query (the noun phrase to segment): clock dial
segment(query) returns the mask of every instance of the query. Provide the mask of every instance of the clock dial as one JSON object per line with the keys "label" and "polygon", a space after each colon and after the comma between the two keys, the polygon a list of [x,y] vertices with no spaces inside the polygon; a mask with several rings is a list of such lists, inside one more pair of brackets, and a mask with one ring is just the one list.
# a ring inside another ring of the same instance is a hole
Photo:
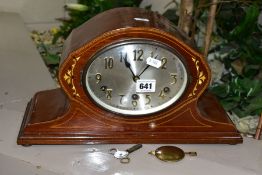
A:
{"label": "clock dial", "polygon": [[114,44],[103,49],[95,55],[93,57],[85,69],[83,81],[87,94],[98,104],[104,108],[113,112],[128,115],[139,115],[150,114],[165,109],[177,101],[182,95],[186,88],[188,80],[188,77],[185,66],[181,60],[173,50],[165,45],[155,41],[143,40],[134,40]]}

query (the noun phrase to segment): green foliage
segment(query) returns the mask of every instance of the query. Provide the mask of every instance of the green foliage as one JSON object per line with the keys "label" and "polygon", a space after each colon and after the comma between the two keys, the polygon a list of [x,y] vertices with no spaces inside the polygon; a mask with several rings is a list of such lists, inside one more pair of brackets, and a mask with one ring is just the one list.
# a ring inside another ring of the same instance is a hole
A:
{"label": "green foliage", "polygon": [[118,7],[136,7],[140,5],[141,0],[91,0],[78,0],[78,4],[83,5],[77,7],[65,6],[66,10],[68,10],[70,18],[68,19],[64,19],[62,20],[63,24],[60,26],[60,30],[58,32],[55,36],[53,42],[57,42],[55,41],[60,37],[67,38],[67,37],[73,29],[79,26],[89,19],[98,14],[109,9],[110,9]]}
{"label": "green foliage", "polygon": [[229,81],[222,84],[216,85],[215,85],[211,88],[212,92],[220,98],[220,101],[223,106],[225,110],[233,112],[239,116],[240,117],[244,117],[249,115],[253,115],[260,114],[262,111],[262,85],[261,81],[257,80],[253,80],[246,78],[242,78],[236,77]]}
{"label": "green foliage", "polygon": [[244,17],[240,22],[230,33],[230,39],[233,40],[240,40],[240,41],[250,36],[256,29],[257,22],[259,13],[259,8],[257,4],[253,4],[246,8],[245,16]]}
{"label": "green foliage", "polygon": [[216,18],[217,26],[217,34],[222,40],[221,44],[210,52],[215,52],[226,56],[217,58],[225,64],[226,73],[221,78],[221,82],[212,85],[211,89],[219,98],[222,104],[227,111],[236,113],[240,117],[244,117],[250,115],[259,115],[262,111],[262,81],[261,77],[262,69],[262,32],[258,23],[259,9],[261,6],[261,2],[255,1],[249,3],[245,3],[240,1],[240,2],[223,3],[220,7]]}
{"label": "green foliage", "polygon": [[[262,56],[261,58],[262,49],[261,44],[262,46],[262,31],[259,29],[258,24],[259,6],[255,3],[248,6],[242,6],[242,8],[236,8],[240,10],[240,13],[232,12],[234,11],[232,8],[231,13],[223,11],[223,7],[227,9],[230,7],[235,7],[230,4],[226,3],[220,8],[222,8],[219,12],[217,16],[217,22],[218,34],[224,40],[216,51],[222,53],[220,54],[228,53],[228,57],[225,57],[223,61],[230,60],[229,64],[227,62],[227,66],[230,65],[234,60],[239,59],[247,63],[246,65],[250,67],[250,64],[257,65],[262,65]],[[237,19],[236,14],[242,14],[241,19]],[[228,28],[228,24],[232,23],[233,28]],[[223,17],[227,15],[227,20]]]}
{"label": "green foliage", "polygon": [[58,65],[60,60],[60,56],[56,53],[53,53],[49,50],[51,50],[50,46],[42,43],[40,43],[39,45],[38,43],[38,48],[44,50],[41,52],[41,56],[42,56],[44,61],[47,66],[54,66]]}
{"label": "green foliage", "polygon": [[31,37],[35,43],[38,50],[44,62],[48,68],[50,72],[52,77],[56,80],[57,78],[58,70],[60,59],[60,54],[62,50],[63,42],[63,40],[58,40],[56,44],[52,44],[52,41],[54,33],[56,33],[57,29],[55,28],[52,29],[47,31],[42,32],[36,31],[32,31],[31,33]]}

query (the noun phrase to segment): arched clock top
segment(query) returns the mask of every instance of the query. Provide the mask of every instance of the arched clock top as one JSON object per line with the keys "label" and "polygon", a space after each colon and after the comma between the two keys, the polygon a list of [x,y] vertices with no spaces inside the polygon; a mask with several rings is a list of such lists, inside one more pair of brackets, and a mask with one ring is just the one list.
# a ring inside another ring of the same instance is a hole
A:
{"label": "arched clock top", "polygon": [[159,29],[174,36],[178,39],[187,44],[191,46],[191,48],[197,51],[197,49],[193,41],[188,38],[185,33],[180,31],[167,19],[161,15],[156,12],[154,12],[138,8],[128,7],[118,8],[109,10],[101,13],[86,22],[77,28],[73,30],[65,42],[64,48],[63,50],[61,62],[68,58],[69,54],[84,46],[85,44],[90,42],[105,33],[116,30],[130,28],[137,28],[135,27],[144,28],[152,28]]}

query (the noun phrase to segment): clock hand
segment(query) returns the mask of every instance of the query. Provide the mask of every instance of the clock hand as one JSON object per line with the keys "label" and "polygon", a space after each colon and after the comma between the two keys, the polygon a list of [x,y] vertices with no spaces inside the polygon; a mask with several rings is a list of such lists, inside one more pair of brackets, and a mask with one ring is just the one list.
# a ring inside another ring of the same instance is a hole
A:
{"label": "clock hand", "polygon": [[[147,70],[150,65],[148,64],[144,69],[138,76],[139,77]],[[157,55],[153,58],[155,59],[159,56]],[[153,66],[156,67],[156,65]],[[149,56],[149,58],[150,58],[150,57]],[[151,56],[151,58],[152,58],[152,57]],[[152,66],[152,65],[151,64],[151,66]]]}
{"label": "clock hand", "polygon": [[139,77],[148,69],[149,65],[147,65],[144,69],[138,76]]}
{"label": "clock hand", "polygon": [[139,79],[139,76],[136,76],[132,70],[131,68],[131,64],[128,62],[126,57],[125,56],[124,61],[125,65],[131,72],[133,76],[133,80],[136,82],[137,79]]}

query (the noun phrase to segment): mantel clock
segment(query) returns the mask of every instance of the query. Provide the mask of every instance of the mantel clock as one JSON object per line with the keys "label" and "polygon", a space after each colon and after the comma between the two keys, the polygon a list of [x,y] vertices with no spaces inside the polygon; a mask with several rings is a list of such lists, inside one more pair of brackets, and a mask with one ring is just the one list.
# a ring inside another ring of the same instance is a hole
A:
{"label": "mantel clock", "polygon": [[157,13],[137,8],[117,8],[99,14],[71,32],[65,43],[59,70],[59,80],[61,88],[37,92],[27,107],[18,138],[18,144],[26,145],[39,144],[91,144],[114,143],[223,143],[234,144],[242,142],[242,138],[225,112],[214,96],[206,90],[210,81],[210,70],[204,58],[197,50],[193,42],[185,35],[177,29],[165,18]]}

